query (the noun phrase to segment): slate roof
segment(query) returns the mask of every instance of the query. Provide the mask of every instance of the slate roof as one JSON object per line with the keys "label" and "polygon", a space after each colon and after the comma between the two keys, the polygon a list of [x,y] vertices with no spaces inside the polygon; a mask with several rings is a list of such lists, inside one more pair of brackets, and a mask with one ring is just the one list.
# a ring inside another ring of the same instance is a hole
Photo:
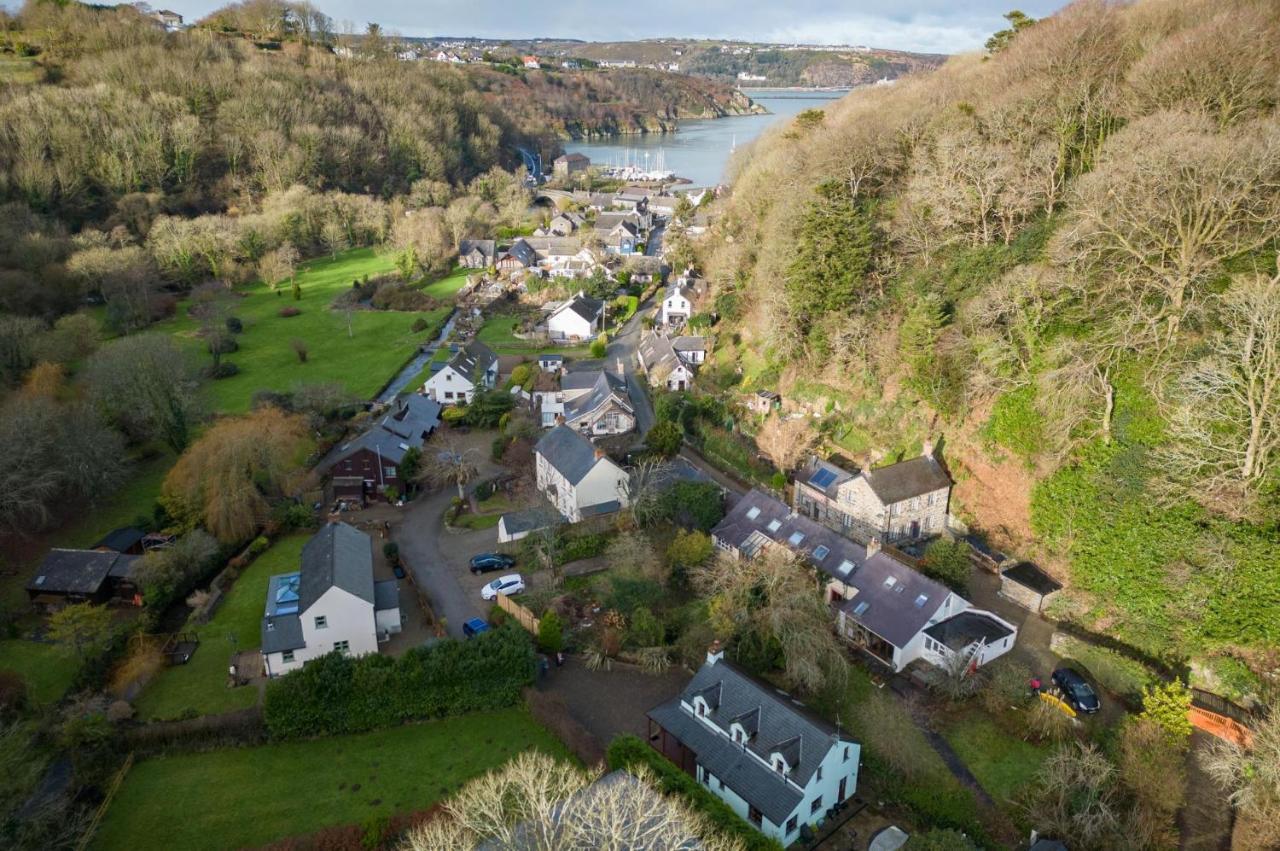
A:
{"label": "slate roof", "polygon": [[562,154],[553,161],[554,164],[577,162],[585,161],[590,162],[588,157],[578,152],[574,152],[572,153]]}
{"label": "slate roof", "polygon": [[[829,462],[812,456],[804,477],[804,481],[806,485],[822,492],[831,499],[836,499],[839,486],[854,478],[855,474]],[[760,391],[761,395],[767,391]]]}
{"label": "slate roof", "polygon": [[598,321],[603,310],[603,304],[601,300],[589,297],[579,293],[558,307],[549,315],[548,320],[565,311],[570,311],[588,322],[593,324]]}
{"label": "slate roof", "polygon": [[950,594],[949,589],[883,551],[868,556],[864,546],[815,521],[794,512],[789,506],[756,488],[743,497],[712,531],[713,537],[753,556],[753,547],[765,540],[781,544],[800,554],[813,566],[858,591],[853,598],[839,604],[848,616],[897,647],[904,647],[927,624]]}
{"label": "slate roof", "polygon": [[645,371],[650,371],[659,367],[674,369],[682,363],[675,351],[670,338],[658,333],[650,333],[641,340],[638,349]]}
{"label": "slate roof", "polygon": [[914,458],[880,468],[863,470],[862,474],[877,497],[885,505],[890,505],[952,486],[951,479],[940,463],[931,454]]}
{"label": "slate roof", "polygon": [[420,442],[439,425],[443,406],[434,400],[414,393],[396,400],[380,425],[387,431],[404,438],[415,438]]}
{"label": "slate roof", "polygon": [[98,549],[104,548],[117,553],[124,553],[141,542],[146,534],[142,529],[133,526],[114,529],[101,539],[93,548]]}
{"label": "slate roof", "polygon": [[345,523],[329,523],[305,544],[302,550],[299,612],[304,612],[332,587],[338,587],[371,604],[375,602],[372,574],[372,544],[368,535]]}
{"label": "slate roof", "polygon": [[91,550],[53,549],[47,554],[35,576],[26,586],[27,590],[36,592],[92,595],[97,593],[108,576],[127,577],[141,556]]}
{"label": "slate roof", "polygon": [[589,392],[575,397],[564,404],[564,416],[571,421],[589,415],[606,404],[612,399],[629,413],[633,413],[633,408],[628,398],[625,380],[606,370],[601,370],[596,373]]}
{"label": "slate roof", "polygon": [[473,385],[479,386],[485,373],[497,362],[497,356],[485,343],[475,340],[462,347],[448,362],[447,366],[459,374],[471,381]]}
{"label": "slate roof", "polygon": [[465,239],[459,241],[459,248],[458,252],[460,256],[466,256],[477,251],[490,261],[495,257],[496,245],[495,240],[489,239]]}
{"label": "slate roof", "polygon": [[398,585],[394,579],[374,581],[374,605],[375,611],[399,609],[399,596]]}
{"label": "slate roof", "polygon": [[581,241],[576,237],[541,237],[525,239],[525,243],[534,249],[535,255],[538,259],[543,259],[556,257],[561,258],[575,257],[582,249]]}
{"label": "slate roof", "polygon": [[500,520],[508,534],[524,532],[530,532],[545,528],[557,522],[564,522],[564,518],[548,506],[540,506],[506,513],[501,516]]}
{"label": "slate roof", "polygon": [[676,337],[671,340],[671,344],[673,349],[678,352],[706,351],[706,338],[701,336],[682,335]]}
{"label": "slate roof", "polygon": [[274,653],[301,649],[306,646],[303,636],[300,616],[296,614],[289,614],[272,618],[264,617],[261,626],[261,649],[263,653]]}
{"label": "slate roof", "polygon": [[595,454],[596,450],[591,441],[566,425],[558,425],[546,433],[535,446],[535,452],[539,454],[571,484],[576,485],[593,469],[597,461]]}
{"label": "slate roof", "polygon": [[980,640],[991,643],[1013,634],[1012,629],[988,615],[977,611],[967,610],[925,628],[926,634],[953,650],[962,650],[974,642]]}
{"label": "slate roof", "polygon": [[[803,794],[769,766],[770,754],[781,751],[792,769],[787,778],[805,788],[831,747],[840,742],[852,744],[853,740],[838,736],[835,729],[806,710],[786,694],[757,681],[723,660],[703,665],[679,696],[651,710],[648,715],[697,754],[697,761],[776,824],[783,824],[803,799]],[[695,696],[701,695],[709,705],[707,717],[722,733],[715,732],[681,703],[692,707]],[[737,720],[751,733],[745,748],[730,739],[729,728]]]}
{"label": "slate roof", "polygon": [[634,212],[619,212],[615,213],[602,213],[597,216],[594,226],[595,231],[605,233],[612,233],[619,225],[627,225],[633,234],[638,232],[640,225],[639,217]]}
{"label": "slate roof", "polygon": [[348,442],[337,447],[328,454],[320,466],[326,469],[360,451],[368,449],[393,464],[398,464],[410,448],[421,448],[426,438],[439,424],[442,405],[426,397],[412,394],[396,400],[388,413],[381,421]]}
{"label": "slate roof", "polygon": [[1063,586],[1040,568],[1032,563],[1024,561],[1003,571],[1001,575],[1030,589],[1043,596],[1060,590]]}
{"label": "slate roof", "polygon": [[535,265],[537,259],[535,250],[525,239],[518,239],[498,257],[499,262],[509,256],[515,259],[523,266],[527,267]]}

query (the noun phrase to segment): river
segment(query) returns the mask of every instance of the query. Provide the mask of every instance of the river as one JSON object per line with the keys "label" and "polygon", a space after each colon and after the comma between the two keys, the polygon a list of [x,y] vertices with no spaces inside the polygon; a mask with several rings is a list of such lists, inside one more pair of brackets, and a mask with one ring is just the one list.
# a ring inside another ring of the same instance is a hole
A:
{"label": "river", "polygon": [[676,133],[623,136],[605,140],[576,141],[565,143],[566,152],[581,152],[597,165],[630,164],[671,170],[678,176],[690,180],[693,187],[713,186],[725,181],[728,162],[733,149],[747,144],[775,122],[788,119],[807,109],[824,107],[844,95],[842,91],[760,90],[743,89],[756,102],[770,110],[770,114],[726,117],[718,119],[681,121]]}

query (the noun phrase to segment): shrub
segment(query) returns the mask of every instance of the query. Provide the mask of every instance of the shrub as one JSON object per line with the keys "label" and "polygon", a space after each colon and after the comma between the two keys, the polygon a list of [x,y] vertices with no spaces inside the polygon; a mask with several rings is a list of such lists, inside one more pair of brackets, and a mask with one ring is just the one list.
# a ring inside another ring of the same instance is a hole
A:
{"label": "shrub", "polygon": [[660,420],[651,428],[646,437],[646,444],[653,452],[665,458],[670,458],[678,452],[683,442],[683,434],[681,428],[673,422],[665,420]]}
{"label": "shrub", "polygon": [[634,735],[621,735],[614,738],[607,750],[607,762],[611,770],[627,770],[639,765],[647,766],[653,773],[655,782],[664,794],[678,796],[707,819],[712,828],[736,840],[748,851],[778,851],[782,847],[775,841],[765,836],[740,817],[725,803]]}
{"label": "shrub", "polygon": [[225,318],[225,325],[228,331],[233,334],[240,334],[243,330],[243,325],[242,320],[233,316]]}
{"label": "shrub", "polygon": [[399,561],[399,547],[397,543],[393,541],[388,541],[383,544],[382,549],[384,556],[390,563],[394,564]]}
{"label": "shrub", "polygon": [[236,364],[228,361],[222,361],[219,363],[209,367],[205,371],[205,375],[212,380],[218,380],[228,378],[238,374],[240,370]]}
{"label": "shrub", "polygon": [[431,326],[427,319],[423,317],[417,317],[411,325],[411,331],[414,333],[419,333]]}
{"label": "shrub", "polygon": [[308,358],[309,351],[306,342],[298,338],[294,338],[290,343],[290,347],[297,357],[300,363],[306,363]]}
{"label": "shrub", "polygon": [[212,354],[224,354],[233,353],[239,350],[239,344],[235,339],[229,336],[214,336],[207,341],[207,349]]}
{"label": "shrub", "polygon": [[635,648],[645,648],[658,646],[664,643],[665,631],[660,621],[656,618],[648,607],[641,606],[634,609],[626,635],[626,640],[629,645]]}
{"label": "shrub", "polygon": [[278,316],[282,318],[288,318],[300,315],[301,309],[295,306],[282,307],[278,312]]}
{"label": "shrub", "polygon": [[962,595],[966,592],[970,571],[969,545],[963,541],[952,541],[940,538],[928,544],[920,563],[921,571]]}
{"label": "shrub", "polygon": [[532,369],[529,363],[522,363],[515,366],[511,373],[510,379],[512,384],[518,386],[522,386],[529,380],[532,375]]}
{"label": "shrub", "polygon": [[248,552],[251,557],[256,557],[262,554],[269,548],[271,543],[269,539],[263,536],[258,536],[253,540],[248,548]]}
{"label": "shrub", "polygon": [[491,443],[491,458],[496,462],[500,462],[505,455],[510,443],[508,438],[502,435],[499,435],[494,437]]}
{"label": "shrub", "polygon": [[484,501],[490,499],[495,493],[496,486],[493,480],[485,480],[477,484],[474,493],[475,498],[479,501]]}
{"label": "shrub", "polygon": [[592,358],[598,359],[605,358],[607,351],[607,344],[605,340],[605,336],[603,334],[593,341],[590,347],[590,353]]}
{"label": "shrub", "polygon": [[361,732],[417,720],[506,707],[519,703],[522,688],[533,683],[534,649],[525,632],[512,624],[463,641],[445,640],[428,647],[413,648],[398,658],[377,654],[354,658],[334,652],[309,662],[306,666],[268,684],[264,706],[264,720],[273,738],[293,738]]}
{"label": "shrub", "polygon": [[543,651],[549,653],[559,653],[563,648],[564,641],[563,630],[563,623],[557,612],[553,609],[547,609],[539,621],[538,644]]}
{"label": "shrub", "polygon": [[561,564],[588,558],[592,558],[603,554],[609,542],[609,536],[602,533],[588,533],[566,539],[562,542],[559,555]]}
{"label": "shrub", "polygon": [[704,482],[681,481],[670,487],[659,499],[659,512],[661,517],[675,524],[708,533],[724,516],[723,500],[720,487],[714,483]]}
{"label": "shrub", "polygon": [[311,527],[314,522],[314,516],[310,508],[305,505],[293,502],[287,502],[276,506],[272,513],[272,521],[280,531],[287,531]]}
{"label": "shrub", "polygon": [[780,471],[773,474],[770,478],[770,484],[773,489],[777,491],[784,491],[787,484],[786,474]]}
{"label": "shrub", "polygon": [[26,707],[28,699],[28,692],[25,680],[21,675],[12,670],[0,669],[0,719],[5,719],[20,712]]}

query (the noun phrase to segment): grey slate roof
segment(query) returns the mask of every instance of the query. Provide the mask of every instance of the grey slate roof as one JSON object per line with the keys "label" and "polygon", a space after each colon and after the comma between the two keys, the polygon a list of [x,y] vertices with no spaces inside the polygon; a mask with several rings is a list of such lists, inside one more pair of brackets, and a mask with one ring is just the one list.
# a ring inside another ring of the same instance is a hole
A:
{"label": "grey slate roof", "polygon": [[566,310],[571,311],[590,323],[597,322],[603,310],[603,304],[601,300],[589,297],[580,293],[560,306],[551,314],[552,316]]}
{"label": "grey slate roof", "polygon": [[[697,754],[697,761],[776,824],[783,824],[804,796],[768,765],[771,753],[781,752],[792,768],[788,778],[805,788],[831,747],[839,742],[853,744],[851,739],[837,736],[835,728],[808,712],[787,694],[757,681],[723,660],[702,665],[680,696],[648,712],[651,717]],[[692,705],[695,696],[701,695],[709,705],[707,717],[723,734],[711,730],[681,703]],[[730,739],[729,728],[736,721],[743,724],[750,736],[745,749]]]}
{"label": "grey slate roof", "polygon": [[305,648],[300,616],[296,614],[274,616],[273,618],[264,617],[261,626],[261,648],[263,653],[285,652]]}
{"label": "grey slate roof", "polygon": [[557,425],[545,434],[535,446],[535,452],[539,454],[571,484],[576,485],[592,470],[597,462],[594,445],[587,438],[565,425]]}
{"label": "grey slate roof", "polygon": [[683,363],[675,352],[670,338],[658,333],[650,333],[641,340],[638,349],[645,371],[651,371],[656,368],[663,367],[675,369],[679,364]]}
{"label": "grey slate roof", "polygon": [[332,587],[338,587],[371,604],[375,602],[372,572],[372,543],[368,535],[345,523],[329,523],[305,544],[302,550],[299,612],[304,612]]}
{"label": "grey slate roof", "polygon": [[399,609],[399,596],[398,585],[394,579],[375,581],[374,586],[374,605],[375,611]]}
{"label": "grey slate roof", "polygon": [[[804,475],[804,480],[806,485],[822,492],[830,498],[835,499],[840,485],[854,478],[855,474],[829,462],[813,456]],[[768,392],[760,390],[761,394]]]}
{"label": "grey slate roof", "polygon": [[[789,506],[756,488],[743,497],[712,531],[714,537],[752,556],[755,542],[766,540],[781,544],[798,553],[819,570],[857,590],[857,594],[839,606],[847,615],[897,647],[904,647],[929,622],[950,593],[949,589],[884,552],[878,552],[868,557],[864,546],[809,518],[794,512]],[[923,596],[925,601],[917,606],[917,600]],[[752,517],[753,508],[759,511]],[[791,542],[798,535],[798,543]]]}
{"label": "grey slate roof", "polygon": [[26,587],[29,591],[55,593],[92,595],[97,593],[108,576],[127,577],[141,556],[91,550],[53,549],[46,556],[36,574]]}
{"label": "grey slate roof", "polygon": [[862,474],[877,497],[886,506],[949,487],[953,483],[940,463],[931,455],[914,458],[880,468],[864,470]]}
{"label": "grey slate roof", "polygon": [[478,386],[483,376],[497,361],[497,355],[484,343],[474,340],[463,347],[451,358],[447,365],[456,372],[467,378],[474,384]]}
{"label": "grey slate roof", "polygon": [[671,340],[672,347],[675,351],[680,352],[705,351],[706,347],[706,338],[701,336],[682,335],[676,337]]}
{"label": "grey slate roof", "polygon": [[496,244],[494,240],[490,239],[465,239],[459,241],[459,255],[466,256],[476,251],[480,253],[491,262],[495,256]]}
{"label": "grey slate roof", "polygon": [[639,232],[641,225],[640,218],[633,212],[620,212],[616,213],[603,213],[597,216],[594,226],[595,230],[602,233],[611,233],[621,225],[625,225],[633,235]]}
{"label": "grey slate roof", "polygon": [[1033,563],[1024,561],[1003,571],[1001,575],[1042,595],[1046,595],[1062,589],[1062,585]]}
{"label": "grey slate roof", "polygon": [[94,545],[94,549],[104,548],[119,553],[124,553],[142,541],[146,534],[142,529],[130,526],[115,529],[110,532]]}
{"label": "grey slate roof", "polygon": [[537,259],[535,249],[525,240],[522,238],[514,241],[511,246],[504,251],[498,258],[499,261],[507,257],[511,257],[517,260],[522,266],[527,267],[535,265]]}
{"label": "grey slate roof", "polygon": [[552,236],[529,238],[523,240],[534,249],[536,256],[540,259],[556,257],[571,257],[579,253],[582,248],[581,240],[577,237],[570,236],[566,237],[556,237]]}
{"label": "grey slate roof", "polygon": [[382,420],[348,442],[333,449],[320,464],[321,468],[326,469],[357,452],[367,449],[393,464],[398,464],[410,448],[421,448],[427,438],[439,424],[442,407],[437,401],[415,394],[397,399]]}
{"label": "grey slate roof", "polygon": [[988,643],[994,642],[1013,634],[1013,630],[988,615],[971,610],[967,610],[925,628],[926,634],[953,650],[961,650],[980,639]]}
{"label": "grey slate roof", "polygon": [[566,402],[564,406],[564,415],[567,420],[572,421],[589,415],[612,400],[630,414],[634,412],[628,397],[624,380],[606,370],[600,370],[591,386],[590,391]]}
{"label": "grey slate roof", "polygon": [[505,530],[510,534],[540,530],[559,522],[565,522],[563,517],[549,508],[542,506],[505,513],[500,519]]}

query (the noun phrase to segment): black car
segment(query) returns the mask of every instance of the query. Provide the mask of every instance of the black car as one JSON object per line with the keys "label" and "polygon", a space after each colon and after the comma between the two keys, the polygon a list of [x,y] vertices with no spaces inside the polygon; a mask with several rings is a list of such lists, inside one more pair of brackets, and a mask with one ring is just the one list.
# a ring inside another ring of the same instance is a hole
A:
{"label": "black car", "polygon": [[515,559],[508,555],[500,553],[482,553],[473,557],[470,562],[470,569],[473,574],[479,574],[493,571],[509,569],[515,565]]}
{"label": "black car", "polygon": [[1096,713],[1100,707],[1100,701],[1095,691],[1090,685],[1074,668],[1065,667],[1054,671],[1052,675],[1052,680],[1059,690],[1064,700],[1078,712],[1089,714]]}

